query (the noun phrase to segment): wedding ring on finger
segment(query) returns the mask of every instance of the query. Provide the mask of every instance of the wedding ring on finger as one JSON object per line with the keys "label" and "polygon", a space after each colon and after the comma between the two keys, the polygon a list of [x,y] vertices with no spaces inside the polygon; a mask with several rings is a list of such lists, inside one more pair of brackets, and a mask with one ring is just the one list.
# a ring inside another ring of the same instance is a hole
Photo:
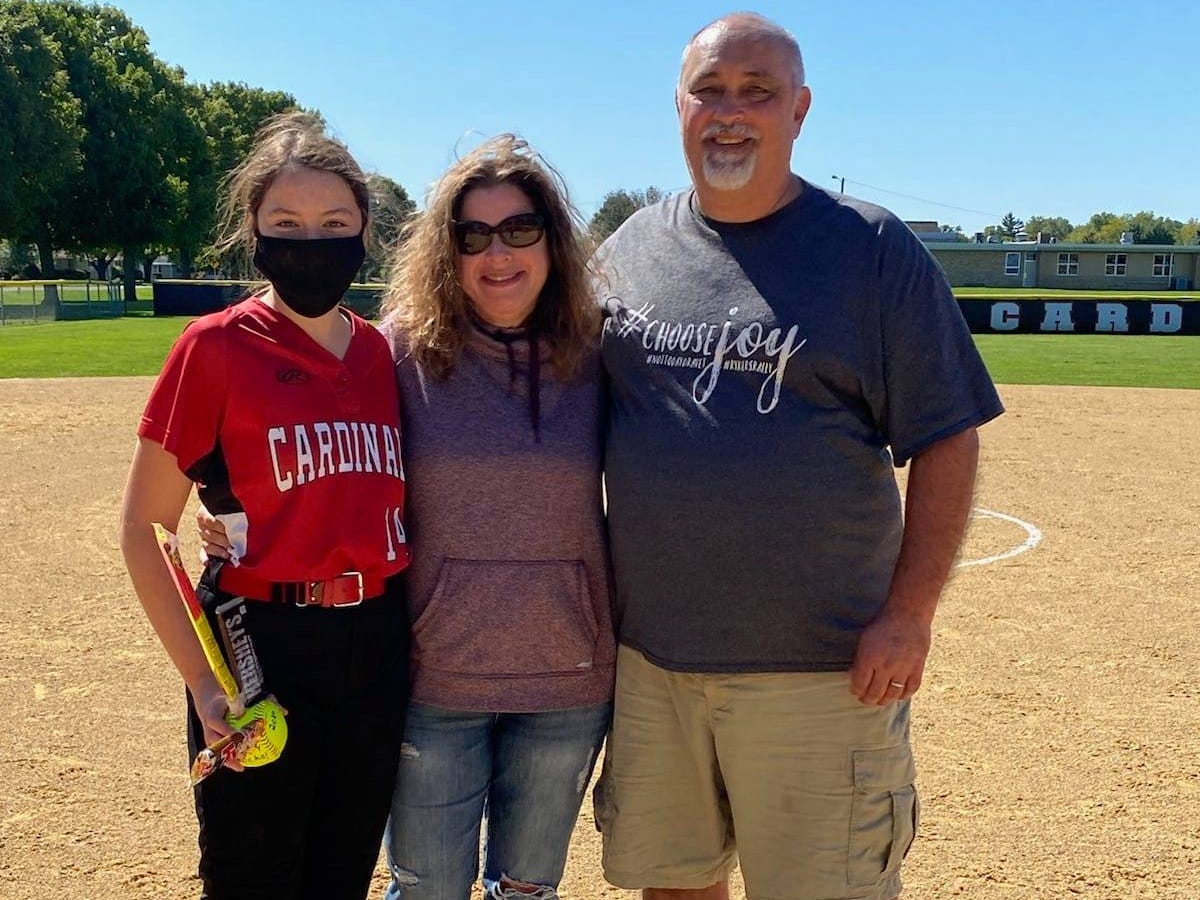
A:
{"label": "wedding ring on finger", "polygon": [[890,688],[902,691],[904,690],[906,686],[905,683],[894,681],[889,681]]}

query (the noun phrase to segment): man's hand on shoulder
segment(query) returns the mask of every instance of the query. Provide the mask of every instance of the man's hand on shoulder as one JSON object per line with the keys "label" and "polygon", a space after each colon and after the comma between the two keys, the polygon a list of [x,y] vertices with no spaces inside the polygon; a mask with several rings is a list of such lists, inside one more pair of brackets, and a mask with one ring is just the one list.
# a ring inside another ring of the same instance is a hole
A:
{"label": "man's hand on shoulder", "polygon": [[852,693],[863,703],[869,705],[881,705],[909,698],[919,689],[931,643],[931,623],[926,617],[909,614],[889,614],[885,609],[862,633],[850,672]]}

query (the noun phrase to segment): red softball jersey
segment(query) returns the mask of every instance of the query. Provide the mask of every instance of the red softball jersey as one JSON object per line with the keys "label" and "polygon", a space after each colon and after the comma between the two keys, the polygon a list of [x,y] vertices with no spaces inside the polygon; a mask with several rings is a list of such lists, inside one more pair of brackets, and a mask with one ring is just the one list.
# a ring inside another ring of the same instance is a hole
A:
{"label": "red softball jersey", "polygon": [[385,339],[364,320],[345,309],[353,334],[343,360],[328,352],[292,321],[254,297],[190,323],[173,347],[150,396],[138,430],[139,435],[159,443],[177,458],[180,469],[197,484],[202,503],[225,523],[240,565],[270,581],[320,580],[351,570],[388,576],[406,567],[410,555],[402,520],[405,485],[400,442],[399,400],[392,359]]}

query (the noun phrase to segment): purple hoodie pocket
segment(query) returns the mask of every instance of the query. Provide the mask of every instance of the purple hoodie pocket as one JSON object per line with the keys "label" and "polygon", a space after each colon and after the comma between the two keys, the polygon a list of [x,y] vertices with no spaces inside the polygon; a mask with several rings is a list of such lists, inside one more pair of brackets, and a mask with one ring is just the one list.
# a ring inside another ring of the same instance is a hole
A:
{"label": "purple hoodie pocket", "polygon": [[586,567],[582,560],[470,560],[445,558],[429,603],[412,627],[414,660],[422,669],[489,678],[555,676],[589,671],[593,665],[599,629],[590,592]]}

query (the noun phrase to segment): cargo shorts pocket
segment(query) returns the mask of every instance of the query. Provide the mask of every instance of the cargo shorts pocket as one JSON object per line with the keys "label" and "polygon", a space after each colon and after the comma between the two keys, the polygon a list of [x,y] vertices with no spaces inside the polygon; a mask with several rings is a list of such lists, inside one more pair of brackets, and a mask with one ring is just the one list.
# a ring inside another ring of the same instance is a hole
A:
{"label": "cargo shorts pocket", "polygon": [[852,885],[868,885],[895,871],[913,843],[918,822],[919,809],[915,785],[915,769],[910,750],[906,745],[892,748],[856,751],[852,755],[853,777],[854,783],[849,831],[847,882]]}

